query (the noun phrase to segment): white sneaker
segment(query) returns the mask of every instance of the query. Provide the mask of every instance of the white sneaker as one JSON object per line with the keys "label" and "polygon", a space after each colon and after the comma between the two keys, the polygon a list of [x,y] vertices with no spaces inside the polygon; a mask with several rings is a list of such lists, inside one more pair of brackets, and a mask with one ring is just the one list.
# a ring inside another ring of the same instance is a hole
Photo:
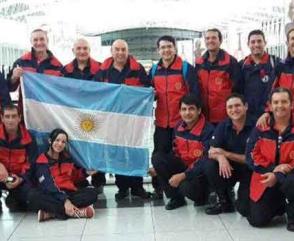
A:
{"label": "white sneaker", "polygon": [[78,218],[91,218],[95,216],[95,208],[94,210],[93,205],[90,205],[90,206],[82,208],[79,208],[79,212],[76,214]]}

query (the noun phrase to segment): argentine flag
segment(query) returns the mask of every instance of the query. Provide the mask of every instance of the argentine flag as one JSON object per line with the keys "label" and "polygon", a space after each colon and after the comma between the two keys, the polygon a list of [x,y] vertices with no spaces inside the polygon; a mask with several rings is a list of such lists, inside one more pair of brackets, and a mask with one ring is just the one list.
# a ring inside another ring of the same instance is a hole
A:
{"label": "argentine flag", "polygon": [[34,73],[25,72],[21,84],[24,103],[24,116],[26,127],[36,136],[37,142],[43,139],[55,128],[62,128],[68,133],[70,141],[69,146],[71,155],[84,167],[91,170],[99,170],[112,173],[135,176],[145,176],[149,165],[149,151],[148,144],[153,120],[152,113],[154,94],[152,88],[146,88],[132,87],[125,85],[112,84],[58,77]]}

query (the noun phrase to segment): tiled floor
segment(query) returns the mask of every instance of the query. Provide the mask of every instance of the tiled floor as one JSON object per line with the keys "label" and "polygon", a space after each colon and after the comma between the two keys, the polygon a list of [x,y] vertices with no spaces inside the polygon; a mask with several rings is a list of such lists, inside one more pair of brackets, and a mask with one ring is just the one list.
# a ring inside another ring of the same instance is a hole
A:
{"label": "tiled floor", "polygon": [[[236,213],[232,214],[224,214],[213,217],[207,216],[204,212],[204,208],[195,208],[190,201],[186,207],[171,211],[165,211],[162,201],[153,202],[141,201],[140,199],[126,200],[118,204],[114,201],[114,194],[117,189],[113,186],[107,186],[104,191],[107,199],[102,194],[96,206],[96,214],[95,218],[89,220],[83,219],[72,219],[65,221],[60,221],[52,220],[38,224],[36,214],[28,213],[9,213],[6,208],[0,218],[0,241],[8,240],[11,241],[211,241],[249,241],[253,240],[264,241],[294,241],[294,233],[288,232],[285,227],[285,219],[281,218],[274,221],[272,225],[268,228],[258,229],[250,227],[246,220]],[[150,186],[146,186],[148,190]]]}

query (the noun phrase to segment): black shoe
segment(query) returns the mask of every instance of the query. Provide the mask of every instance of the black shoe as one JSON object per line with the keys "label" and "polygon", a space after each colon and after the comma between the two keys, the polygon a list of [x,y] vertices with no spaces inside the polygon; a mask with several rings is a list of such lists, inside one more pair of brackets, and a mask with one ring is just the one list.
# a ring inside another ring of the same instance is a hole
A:
{"label": "black shoe", "polygon": [[184,198],[171,198],[165,207],[166,210],[173,210],[186,205],[187,204]]}
{"label": "black shoe", "polygon": [[122,200],[128,196],[129,195],[129,191],[127,190],[119,190],[115,195],[115,200],[118,201]]}
{"label": "black shoe", "polygon": [[161,190],[154,190],[153,194],[152,192],[151,195],[153,200],[162,200],[163,198],[163,191]]}
{"label": "black shoe", "polygon": [[139,198],[145,199],[149,199],[151,197],[151,193],[146,191],[143,187],[139,187],[141,188],[131,189],[131,195],[134,196],[141,197]]}
{"label": "black shoe", "polygon": [[0,199],[0,214],[3,213],[2,207],[2,203]]}
{"label": "black shoe", "polygon": [[293,232],[294,232],[294,221],[288,221],[287,226],[287,230]]}
{"label": "black shoe", "polygon": [[211,215],[216,215],[222,213],[231,213],[235,211],[235,209],[232,203],[223,203],[219,202],[214,205],[210,207],[208,207],[205,211],[206,214]]}
{"label": "black shoe", "polygon": [[214,205],[218,202],[218,198],[216,192],[211,192],[210,194],[209,192],[208,198],[208,202],[210,205]]}
{"label": "black shoe", "polygon": [[11,194],[7,194],[9,195],[5,198],[5,203],[10,212],[23,212],[27,211],[27,207],[26,205],[21,203],[14,198]]}

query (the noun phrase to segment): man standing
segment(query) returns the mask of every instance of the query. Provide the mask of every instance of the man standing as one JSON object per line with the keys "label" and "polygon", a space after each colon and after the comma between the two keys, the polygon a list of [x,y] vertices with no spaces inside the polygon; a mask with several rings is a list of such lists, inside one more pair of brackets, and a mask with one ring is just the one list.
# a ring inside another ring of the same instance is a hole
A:
{"label": "man standing", "polygon": [[155,89],[157,106],[155,112],[155,121],[154,146],[154,153],[159,152],[169,153],[172,149],[172,140],[173,130],[175,126],[181,119],[178,109],[180,99],[188,93],[192,93],[199,97],[199,90],[194,68],[189,64],[181,59],[176,53],[176,46],[175,39],[171,36],[163,36],[158,39],[157,44],[158,52],[161,58],[156,66],[155,64],[150,71],[149,76]]}
{"label": "man standing", "polygon": [[[106,82],[116,84],[124,84],[132,86],[145,87],[151,86],[147,76],[144,67],[140,64],[137,61],[133,56],[129,55],[128,49],[128,45],[126,41],[121,39],[117,39],[119,40],[114,41],[111,47],[111,52],[112,56],[104,61],[101,66],[100,71],[96,74],[95,79],[101,82]],[[129,195],[129,188],[131,188],[131,194],[134,196],[138,196],[144,199],[150,198],[150,193],[146,192],[143,186],[143,178],[141,177],[118,175],[116,175],[116,184],[120,190],[115,195],[116,200],[121,200]]]}
{"label": "man standing", "polygon": [[255,127],[251,135],[247,145],[246,156],[246,160],[253,171],[250,188],[250,205],[249,214],[247,218],[250,224],[257,227],[266,226],[274,216],[281,215],[286,211],[288,220],[287,229],[294,232],[294,171],[294,127],[291,119],[292,97],[291,93],[288,89],[279,87],[273,90],[269,98],[271,114],[270,123],[264,127]]}
{"label": "man standing", "polygon": [[249,33],[248,38],[248,46],[251,52],[251,54],[241,61],[240,60],[241,76],[240,82],[236,88],[238,92],[244,95],[246,103],[248,103],[248,113],[256,120],[263,114],[266,107],[267,102],[270,91],[271,91],[272,85],[276,77],[275,70],[276,66],[280,60],[276,57],[265,52],[265,48],[266,44],[264,33],[260,30],[254,30]]}
{"label": "man standing", "polygon": [[[199,90],[195,70],[188,62],[182,60],[177,54],[175,39],[171,36],[166,35],[161,37],[157,41],[157,46],[158,52],[161,58],[157,64],[153,65],[149,73],[149,77],[155,90],[156,96],[155,124],[154,143],[154,149],[153,154],[160,152],[167,154],[171,152],[172,148],[173,131],[176,124],[181,119],[178,110],[179,102],[182,97],[188,93],[192,93],[199,96]],[[155,190],[154,197],[158,198],[162,198],[162,191],[156,176],[152,176],[152,183]]]}
{"label": "man standing", "polygon": [[245,149],[247,140],[252,130],[255,125],[255,121],[247,114],[247,105],[245,102],[244,97],[238,94],[231,94],[226,101],[226,111],[229,118],[218,124],[210,143],[211,146],[209,152],[210,160],[207,161],[206,172],[211,188],[218,194],[218,202],[205,210],[208,215],[215,215],[221,213],[233,212],[235,208],[234,207],[231,195],[231,190],[237,182],[241,182],[238,189],[238,198],[236,202],[237,211],[246,217],[249,205],[249,187],[251,172],[245,163]]}
{"label": "man standing", "polygon": [[87,80],[92,80],[100,68],[100,63],[90,57],[90,46],[87,40],[83,39],[79,39],[75,41],[75,42],[72,50],[75,57],[75,59],[64,67],[62,71],[64,77]]}
{"label": "man standing", "polygon": [[[47,32],[41,29],[34,29],[31,34],[31,39],[30,39],[32,47],[31,51],[26,53],[21,57],[14,62],[13,68],[8,75],[8,79],[10,87],[10,91],[15,91],[19,85],[20,81],[20,77],[21,77],[24,71],[35,72],[40,73],[57,76],[61,76],[62,65],[59,61],[48,49],[48,39]],[[19,101],[18,105],[20,109],[20,114],[22,114],[22,100],[21,91],[19,97]]]}
{"label": "man standing", "polygon": [[32,166],[37,156],[36,143],[30,134],[20,122],[21,118],[17,107],[11,104],[12,105],[4,106],[1,110],[1,119],[2,123],[0,125],[0,192],[4,189],[10,191],[5,201],[8,208],[12,211],[24,210],[26,207],[27,195],[29,187],[29,170]]}
{"label": "man standing", "polygon": [[285,60],[283,60],[277,67],[277,71],[276,69],[277,74],[277,78],[273,85],[273,88],[282,87],[288,88],[291,92],[293,96],[294,92],[294,85],[293,83],[294,67],[294,24],[293,22],[292,25],[288,26],[289,28],[290,29],[286,29],[287,41],[288,55]]}
{"label": "man standing", "polygon": [[[97,62],[97,61],[90,57],[90,51],[91,51],[89,43],[86,39],[77,39],[75,42],[72,50],[75,57],[74,60],[69,63],[63,68],[62,72],[65,78],[66,77],[77,79],[88,80],[93,80],[94,76],[96,75],[100,68],[101,63]],[[99,193],[103,191],[103,187],[106,183],[105,174],[101,172],[97,172],[91,175],[91,181],[92,185],[99,189]]]}
{"label": "man standing", "polygon": [[207,50],[202,57],[196,59],[196,70],[199,81],[203,105],[203,112],[209,122],[216,124],[222,121],[226,118],[226,110],[225,103],[227,98],[235,88],[235,86],[239,80],[240,76],[240,69],[236,59],[220,48],[222,41],[222,33],[217,29],[208,29],[205,34],[205,43]]}
{"label": "man standing", "polygon": [[[293,80],[294,76],[294,23],[289,23],[286,27],[287,46],[288,52],[287,58],[279,62],[276,68],[276,79],[272,85],[272,89],[276,88],[281,87],[289,89],[293,97],[294,93],[294,84]],[[259,117],[257,124],[260,125],[265,126],[269,123],[265,123],[270,119],[270,114],[266,111],[264,114]]]}
{"label": "man standing", "polygon": [[207,156],[208,146],[209,141],[213,132],[213,126],[205,121],[205,117],[201,112],[201,103],[198,97],[194,95],[186,95],[180,99],[180,107],[179,112],[182,120],[175,126],[174,141],[174,149],[172,153],[157,152],[152,155],[152,163],[156,171],[161,185],[166,195],[170,199],[166,206],[166,210],[173,210],[186,204],[185,197],[186,196],[194,201],[195,205],[198,206],[206,204],[208,196],[208,184],[204,174],[204,168]]}

